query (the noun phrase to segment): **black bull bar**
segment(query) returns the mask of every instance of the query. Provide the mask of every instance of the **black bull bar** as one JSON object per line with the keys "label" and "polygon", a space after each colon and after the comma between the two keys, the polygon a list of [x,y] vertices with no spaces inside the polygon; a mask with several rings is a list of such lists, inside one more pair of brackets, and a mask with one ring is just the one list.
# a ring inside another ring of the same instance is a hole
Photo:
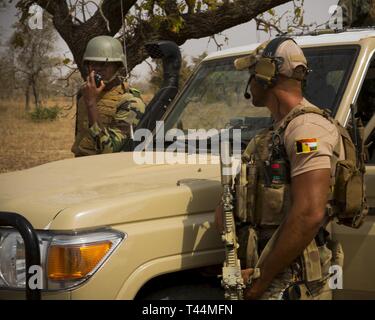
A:
{"label": "black bull bar", "polygon": [[40,254],[39,241],[35,231],[33,227],[29,221],[18,213],[0,211],[0,226],[4,226],[11,227],[15,228],[20,234],[23,239],[24,243],[25,250],[26,270],[26,282],[25,286],[26,294],[26,298],[29,300],[41,300],[41,293],[40,289],[31,289],[29,285],[32,274],[29,273],[30,267],[35,265],[40,266],[41,262]]}

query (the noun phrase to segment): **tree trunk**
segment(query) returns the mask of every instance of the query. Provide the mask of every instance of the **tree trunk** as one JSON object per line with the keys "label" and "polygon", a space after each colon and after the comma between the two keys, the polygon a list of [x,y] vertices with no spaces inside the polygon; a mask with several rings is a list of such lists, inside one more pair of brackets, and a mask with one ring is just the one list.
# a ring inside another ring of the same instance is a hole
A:
{"label": "tree trunk", "polygon": [[28,112],[30,111],[30,87],[28,84],[25,91],[25,111]]}
{"label": "tree trunk", "polygon": [[33,79],[31,84],[33,92],[34,99],[35,105],[36,109],[37,108],[41,107],[39,99],[39,94],[36,83],[35,79]]}

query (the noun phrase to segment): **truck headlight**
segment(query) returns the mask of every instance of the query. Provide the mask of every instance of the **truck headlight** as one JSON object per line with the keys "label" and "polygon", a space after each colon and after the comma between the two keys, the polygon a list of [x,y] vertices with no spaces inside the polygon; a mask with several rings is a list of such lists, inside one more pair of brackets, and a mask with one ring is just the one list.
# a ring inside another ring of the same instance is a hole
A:
{"label": "truck headlight", "polygon": [[[104,229],[100,230],[67,234],[54,232],[40,231],[37,232],[39,240],[41,255],[41,263],[43,271],[43,290],[60,290],[72,288],[82,283],[92,276],[103,264],[114,251],[125,237],[125,234],[111,229]],[[19,233],[13,229],[9,228],[0,228],[0,288],[25,288],[26,272],[25,257],[23,240]]]}

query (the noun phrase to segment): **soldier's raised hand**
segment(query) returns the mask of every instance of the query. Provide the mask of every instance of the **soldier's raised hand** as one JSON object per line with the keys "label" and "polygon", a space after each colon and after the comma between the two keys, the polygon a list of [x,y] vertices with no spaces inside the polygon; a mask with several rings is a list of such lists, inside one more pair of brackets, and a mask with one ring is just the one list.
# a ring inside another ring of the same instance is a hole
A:
{"label": "soldier's raised hand", "polygon": [[104,90],[105,86],[104,82],[102,80],[99,87],[96,86],[95,79],[95,72],[91,71],[89,75],[87,76],[85,85],[83,88],[83,97],[87,108],[91,108],[96,106],[96,103],[101,92]]}

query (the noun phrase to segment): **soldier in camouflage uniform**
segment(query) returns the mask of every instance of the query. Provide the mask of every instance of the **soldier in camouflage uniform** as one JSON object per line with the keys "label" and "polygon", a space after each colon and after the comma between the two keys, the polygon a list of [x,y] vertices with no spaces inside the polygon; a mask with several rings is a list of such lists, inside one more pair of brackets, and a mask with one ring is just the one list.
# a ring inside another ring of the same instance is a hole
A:
{"label": "soldier in camouflage uniform", "polygon": [[[118,152],[130,147],[132,128],[137,125],[145,110],[145,106],[138,91],[129,87],[122,79],[119,75],[119,71],[125,64],[125,59],[121,44],[118,40],[108,36],[99,36],[90,40],[86,48],[83,59],[85,66],[88,70],[87,80],[79,95],[77,106],[76,123],[76,133],[72,151],[76,157],[106,153]],[[102,80],[98,87],[95,81],[95,74],[101,74]]]}

